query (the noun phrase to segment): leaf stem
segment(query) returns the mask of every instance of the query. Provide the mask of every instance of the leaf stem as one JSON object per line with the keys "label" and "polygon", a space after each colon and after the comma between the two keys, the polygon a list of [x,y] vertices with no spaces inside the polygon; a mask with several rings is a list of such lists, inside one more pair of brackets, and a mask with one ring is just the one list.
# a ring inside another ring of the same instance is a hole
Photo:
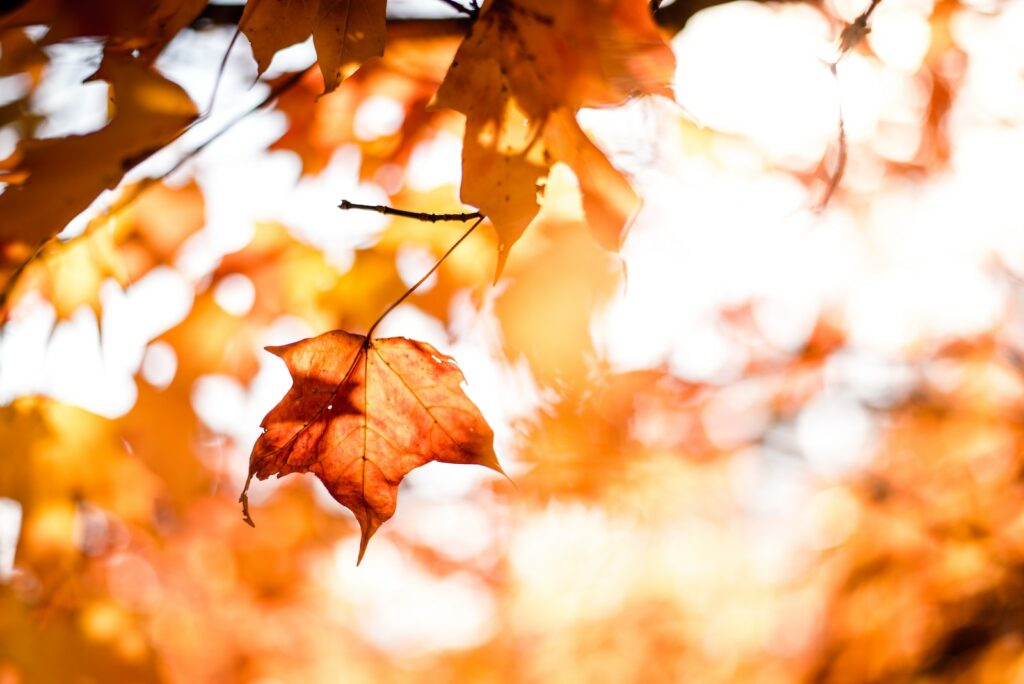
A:
{"label": "leaf stem", "polygon": [[254,470],[250,467],[248,475],[238,501],[242,506],[242,511],[243,521],[251,527],[256,528],[255,524],[250,514],[249,507],[249,501],[247,493],[254,475]]}
{"label": "leaf stem", "polygon": [[370,327],[366,334],[366,340],[364,344],[368,347],[370,345],[373,333],[384,318],[407,299],[410,295],[426,281],[454,251],[480,224],[484,220],[484,216],[477,214],[476,220],[472,224],[451,246],[424,275],[382,313]]}

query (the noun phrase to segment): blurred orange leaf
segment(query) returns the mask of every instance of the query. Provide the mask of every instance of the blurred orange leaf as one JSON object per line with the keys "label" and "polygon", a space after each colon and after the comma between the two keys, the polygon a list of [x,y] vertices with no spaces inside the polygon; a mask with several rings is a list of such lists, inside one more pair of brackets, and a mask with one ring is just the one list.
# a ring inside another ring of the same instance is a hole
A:
{"label": "blurred orange leaf", "polygon": [[81,542],[80,530],[76,530],[79,506],[86,501],[122,518],[143,525],[151,518],[154,499],[159,491],[159,481],[136,459],[132,458],[120,440],[114,423],[84,410],[41,397],[22,397],[0,409],[0,444],[4,444],[4,467],[0,469],[0,497],[8,497],[20,502],[25,508],[25,540],[21,548],[22,560],[32,566],[50,567],[55,556],[73,556]]}
{"label": "blurred orange leaf", "polygon": [[[428,105],[451,62],[462,36],[447,29],[446,22],[399,22],[389,27],[384,55],[365,64],[336,90],[319,98],[314,97],[323,90],[324,79],[312,71],[304,76],[297,86],[284,92],[274,107],[288,117],[288,130],[268,149],[292,151],[300,156],[303,174],[318,174],[324,169],[337,149],[347,143],[358,143],[363,154],[361,176],[370,180],[382,166],[405,165],[417,143],[456,123],[457,115],[453,111],[428,111]],[[391,132],[358,130],[356,124],[364,105],[381,99],[401,106],[404,114],[400,128]],[[280,81],[291,77],[283,74]]]}
{"label": "blurred orange leaf", "polygon": [[[140,279],[157,265],[170,265],[185,240],[201,228],[204,221],[204,202],[198,186],[193,182],[178,189],[161,184],[148,187],[138,200],[121,211],[110,212],[92,220],[84,234],[68,241],[53,240],[33,259],[28,261],[0,312],[0,318],[5,317],[23,295],[33,292],[43,293],[54,307],[58,320],[68,320],[81,306],[88,306],[100,319],[101,304],[100,289],[103,282],[110,277],[123,287]],[[142,186],[134,185],[125,196],[129,196]]]}

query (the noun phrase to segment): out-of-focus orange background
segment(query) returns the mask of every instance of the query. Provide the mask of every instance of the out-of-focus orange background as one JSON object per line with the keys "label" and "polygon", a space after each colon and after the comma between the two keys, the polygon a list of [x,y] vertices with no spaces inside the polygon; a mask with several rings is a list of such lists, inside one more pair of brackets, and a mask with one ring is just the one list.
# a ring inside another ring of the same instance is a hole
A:
{"label": "out-of-focus orange background", "polygon": [[[377,533],[357,568],[357,525],[311,474],[255,483],[250,493],[256,529],[244,525],[237,501],[261,418],[290,386],[284,364],[261,349],[340,327],[362,333],[465,229],[337,210],[340,199],[433,212],[459,211],[461,116],[427,107],[458,41],[427,36],[399,42],[325,98],[318,74],[307,77],[273,108],[253,114],[122,213],[102,218],[119,193],[106,195],[20,276],[0,341],[0,682],[836,682],[1012,682],[1024,679],[1024,217],[1020,205],[1024,149],[1024,3],[994,0],[883,0],[871,16],[871,32],[829,72],[840,32],[867,4],[853,0],[775,5],[738,0],[699,11],[671,41],[678,61],[674,96],[579,113],[580,121],[645,200],[619,256],[600,250],[559,188],[576,182],[567,168],[555,167],[541,220],[516,244],[502,278],[492,286],[496,241],[490,230],[477,231],[378,331],[428,341],[459,361],[514,485],[483,469],[430,464],[403,482],[396,516]],[[106,123],[106,84],[79,82],[97,67],[100,48],[85,41],[47,47],[32,75],[0,77],[0,102],[25,102],[21,116],[0,119],[0,159],[25,136],[55,137],[95,130]],[[198,102],[207,102],[232,29],[181,32],[156,64]],[[266,94],[243,39],[230,54],[208,131]],[[267,76],[270,82],[313,61],[310,42],[280,52]],[[170,167],[188,135],[132,174],[129,183]],[[5,35],[0,63],[39,37],[31,31]],[[840,156],[847,157],[836,190],[821,209]]]}

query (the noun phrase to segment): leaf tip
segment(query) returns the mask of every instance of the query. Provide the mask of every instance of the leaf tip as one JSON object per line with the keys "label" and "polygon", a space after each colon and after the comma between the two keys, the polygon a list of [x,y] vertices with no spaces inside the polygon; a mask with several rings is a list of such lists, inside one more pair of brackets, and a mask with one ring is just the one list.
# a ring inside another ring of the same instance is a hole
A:
{"label": "leaf tip", "polygon": [[366,552],[370,539],[380,527],[382,521],[372,514],[365,510],[358,512],[352,508],[360,527],[361,536],[359,550],[356,565],[359,566]]}
{"label": "leaf tip", "polygon": [[357,568],[361,564],[367,548],[370,536],[372,535],[372,532],[369,533],[364,529],[361,536],[360,545],[356,563]]}
{"label": "leaf tip", "polygon": [[487,464],[487,468],[488,467],[502,476],[514,489],[518,490],[518,487],[513,479],[507,474],[496,460],[492,465]]}
{"label": "leaf tip", "polygon": [[498,460],[497,457],[492,448],[475,462],[480,465],[492,470],[502,476],[515,486],[513,481],[503,469]]}
{"label": "leaf tip", "polygon": [[508,246],[504,243],[500,243],[498,247],[498,253],[494,278],[492,284],[493,285],[497,284],[504,270],[508,258],[509,252]]}
{"label": "leaf tip", "polygon": [[284,352],[289,345],[271,345],[269,346],[265,346],[264,350],[278,357],[282,357]]}

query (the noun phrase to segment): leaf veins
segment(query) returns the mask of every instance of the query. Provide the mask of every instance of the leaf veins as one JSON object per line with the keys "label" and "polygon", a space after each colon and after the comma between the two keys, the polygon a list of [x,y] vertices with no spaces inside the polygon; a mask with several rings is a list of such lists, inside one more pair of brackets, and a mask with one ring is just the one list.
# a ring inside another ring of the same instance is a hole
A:
{"label": "leaf veins", "polygon": [[263,420],[264,433],[255,444],[250,461],[249,479],[241,496],[245,518],[249,523],[247,492],[251,479],[300,472],[313,472],[338,502],[352,511],[361,527],[360,562],[371,535],[395,513],[398,485],[410,471],[431,461],[481,465],[502,473],[493,449],[493,433],[479,411],[462,390],[463,375],[454,362],[427,343],[401,338],[372,340],[343,331],[336,331],[268,350],[284,360],[294,380],[289,392]]}

